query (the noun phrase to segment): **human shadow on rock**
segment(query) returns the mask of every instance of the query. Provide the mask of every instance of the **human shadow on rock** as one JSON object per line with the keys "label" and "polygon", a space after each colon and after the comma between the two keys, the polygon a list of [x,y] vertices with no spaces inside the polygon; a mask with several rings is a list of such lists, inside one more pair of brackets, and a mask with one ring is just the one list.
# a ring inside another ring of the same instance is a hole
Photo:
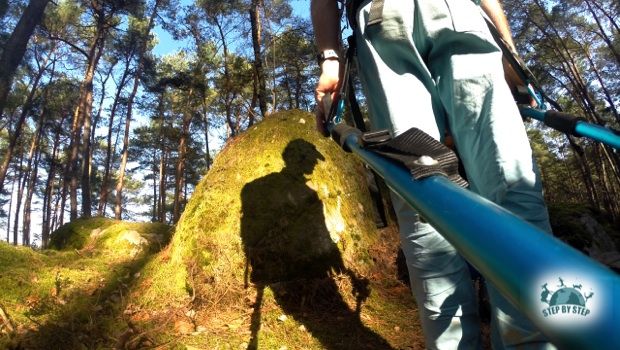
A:
{"label": "human shadow on rock", "polygon": [[[261,325],[261,310],[265,287],[270,287],[277,302],[285,313],[301,323],[327,349],[391,349],[389,343],[362,323],[360,319],[361,304],[369,295],[368,281],[358,276],[344,265],[339,249],[332,240],[326,226],[322,202],[315,191],[306,185],[306,176],[312,173],[319,160],[324,160],[323,155],[310,143],[300,138],[289,142],[282,155],[286,165],[281,171],[264,176],[245,185],[241,194],[242,205],[241,234],[246,261],[245,276],[245,287],[252,285],[257,289],[253,313],[251,319],[251,338],[247,349],[257,349],[259,345],[259,333]],[[335,281],[334,276],[346,276],[350,282],[358,305],[353,309],[345,302]]]}

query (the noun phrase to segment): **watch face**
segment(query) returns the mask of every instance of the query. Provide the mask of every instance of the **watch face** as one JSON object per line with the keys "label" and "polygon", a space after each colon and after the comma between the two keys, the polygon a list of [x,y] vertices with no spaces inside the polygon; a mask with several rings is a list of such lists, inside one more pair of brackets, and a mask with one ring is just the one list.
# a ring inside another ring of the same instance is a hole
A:
{"label": "watch face", "polygon": [[325,50],[318,54],[317,57],[318,64],[321,65],[324,61],[329,59],[333,60],[337,60],[340,58],[339,57],[336,51],[332,49],[328,49],[330,50]]}
{"label": "watch face", "polygon": [[321,59],[323,60],[333,58],[338,58],[336,51],[332,50],[326,50],[321,53]]}

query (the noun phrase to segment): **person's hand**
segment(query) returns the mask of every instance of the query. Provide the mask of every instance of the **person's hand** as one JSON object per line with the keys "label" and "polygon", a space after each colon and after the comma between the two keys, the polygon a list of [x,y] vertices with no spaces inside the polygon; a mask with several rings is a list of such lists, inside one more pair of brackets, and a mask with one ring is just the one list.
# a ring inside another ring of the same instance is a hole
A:
{"label": "person's hand", "polygon": [[321,66],[321,74],[315,91],[315,95],[317,106],[315,113],[316,117],[317,130],[327,136],[327,132],[325,124],[326,120],[326,114],[330,112],[326,110],[323,104],[323,97],[327,94],[331,95],[332,101],[335,101],[336,94],[340,87],[340,62],[337,60],[325,60]]}

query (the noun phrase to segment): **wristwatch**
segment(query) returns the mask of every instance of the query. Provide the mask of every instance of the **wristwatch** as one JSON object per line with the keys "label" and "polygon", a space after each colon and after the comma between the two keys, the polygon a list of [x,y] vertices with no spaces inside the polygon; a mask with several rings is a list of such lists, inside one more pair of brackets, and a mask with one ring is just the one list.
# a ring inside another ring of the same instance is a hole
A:
{"label": "wristwatch", "polygon": [[317,55],[317,59],[319,66],[326,60],[339,60],[339,57],[336,51],[332,49],[328,49],[323,51]]}

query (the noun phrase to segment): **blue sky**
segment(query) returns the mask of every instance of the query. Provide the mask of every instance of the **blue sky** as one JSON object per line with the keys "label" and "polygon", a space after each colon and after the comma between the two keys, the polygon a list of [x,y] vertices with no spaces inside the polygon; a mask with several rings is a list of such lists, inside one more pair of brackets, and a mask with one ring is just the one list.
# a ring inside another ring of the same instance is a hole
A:
{"label": "blue sky", "polygon": [[[156,55],[160,56],[174,52],[186,45],[182,42],[174,41],[171,36],[160,27],[158,25],[155,29],[155,33],[159,41],[158,45],[155,47],[154,51]],[[310,0],[289,0],[293,8],[293,13],[298,16],[305,18],[309,18],[310,14],[309,15]],[[192,0],[182,0],[181,3],[186,4]]]}

